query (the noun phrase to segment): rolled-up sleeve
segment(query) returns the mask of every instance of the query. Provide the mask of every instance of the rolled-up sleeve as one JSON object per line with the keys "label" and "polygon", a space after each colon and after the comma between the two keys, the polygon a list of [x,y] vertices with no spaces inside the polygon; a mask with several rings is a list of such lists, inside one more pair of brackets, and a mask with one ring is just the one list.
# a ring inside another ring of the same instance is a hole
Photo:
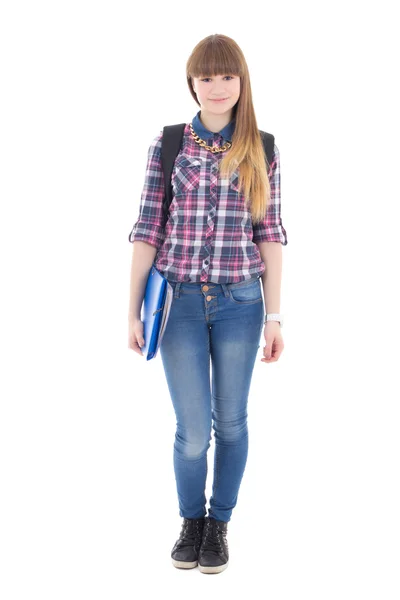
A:
{"label": "rolled-up sleeve", "polygon": [[162,130],[152,141],[148,151],[147,164],[146,168],[144,185],[142,191],[138,218],[134,224],[129,234],[129,242],[140,241],[144,241],[154,246],[159,250],[164,242],[165,236],[165,231],[162,225],[162,205],[165,193],[163,172],[161,158]]}
{"label": "rolled-up sleeve", "polygon": [[274,155],[270,167],[271,167],[270,176],[271,199],[264,218],[258,223],[253,225],[253,243],[270,242],[279,242],[283,245],[287,245],[287,235],[282,223],[281,214],[281,189],[280,166],[280,156],[278,148],[275,143],[274,148]]}

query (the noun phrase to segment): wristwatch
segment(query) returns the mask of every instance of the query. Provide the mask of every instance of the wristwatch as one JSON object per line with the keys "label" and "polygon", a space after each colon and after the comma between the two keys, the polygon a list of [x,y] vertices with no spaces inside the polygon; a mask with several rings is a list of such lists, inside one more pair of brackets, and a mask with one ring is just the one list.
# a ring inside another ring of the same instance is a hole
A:
{"label": "wristwatch", "polygon": [[264,324],[268,321],[277,321],[279,322],[281,327],[283,326],[283,315],[278,313],[269,313],[265,314]]}

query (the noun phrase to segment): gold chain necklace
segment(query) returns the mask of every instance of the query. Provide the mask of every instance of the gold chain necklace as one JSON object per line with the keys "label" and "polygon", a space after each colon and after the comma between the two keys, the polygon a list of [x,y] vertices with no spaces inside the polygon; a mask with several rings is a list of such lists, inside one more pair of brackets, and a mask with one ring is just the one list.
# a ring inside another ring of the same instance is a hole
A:
{"label": "gold chain necklace", "polygon": [[192,126],[192,122],[189,125],[192,136],[194,139],[196,143],[213,153],[223,152],[229,149],[232,145],[231,143],[227,141],[224,145],[220,147],[216,146],[211,146],[207,145],[205,141],[198,136],[195,132]]}

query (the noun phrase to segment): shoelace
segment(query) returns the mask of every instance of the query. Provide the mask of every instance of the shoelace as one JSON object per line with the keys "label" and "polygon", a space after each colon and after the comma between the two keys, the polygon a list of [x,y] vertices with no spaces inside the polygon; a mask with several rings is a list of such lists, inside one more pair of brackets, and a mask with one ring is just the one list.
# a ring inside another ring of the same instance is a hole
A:
{"label": "shoelace", "polygon": [[179,547],[191,546],[196,543],[199,545],[201,541],[200,521],[195,520],[193,521],[185,521],[182,525],[181,533],[179,541]]}
{"label": "shoelace", "polygon": [[202,547],[202,551],[209,551],[219,553],[222,549],[220,538],[220,535],[224,535],[226,533],[218,528],[218,522],[210,520],[206,522],[203,534]]}

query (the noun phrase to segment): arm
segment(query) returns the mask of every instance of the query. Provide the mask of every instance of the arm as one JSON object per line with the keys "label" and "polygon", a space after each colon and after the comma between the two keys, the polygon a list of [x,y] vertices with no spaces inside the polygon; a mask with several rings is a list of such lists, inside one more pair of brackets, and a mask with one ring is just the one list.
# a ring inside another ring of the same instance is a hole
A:
{"label": "arm", "polygon": [[282,244],[275,242],[262,242],[257,244],[262,260],[265,265],[265,269],[261,276],[263,287],[265,309],[265,313],[280,313],[280,298],[281,286],[282,264]]}
{"label": "arm", "polygon": [[[282,264],[282,245],[287,245],[287,235],[282,223],[281,215],[280,186],[280,161],[279,150],[275,144],[274,151],[274,158],[271,164],[270,180],[271,196],[271,201],[268,207],[264,218],[260,223],[253,226],[253,240],[257,245],[262,259],[265,265],[265,269],[261,276],[262,281],[266,313],[280,313],[280,295]],[[263,357],[260,361],[266,363],[276,362],[279,358],[284,346],[279,323],[270,320],[264,327],[264,336],[266,344],[263,349]]]}
{"label": "arm", "polygon": [[158,251],[164,242],[165,230],[162,224],[162,203],[165,195],[163,170],[161,160],[161,153],[162,131],[154,138],[149,148],[143,190],[141,196],[139,215],[129,235],[129,242],[133,243],[133,250],[130,280],[130,295],[128,313],[128,321],[131,322],[140,319],[143,300],[148,276]]}
{"label": "arm", "polygon": [[275,143],[274,150],[274,155],[271,165],[270,179],[271,197],[264,219],[259,223],[253,225],[253,241],[257,246],[259,250],[261,258],[265,265],[265,270],[261,277],[263,285],[265,308],[266,313],[280,313],[280,293],[282,269],[282,245],[287,245],[287,234],[282,224],[281,213],[281,189],[280,166],[280,156],[278,148]]}
{"label": "arm", "polygon": [[146,242],[140,241],[133,242],[133,250],[131,266],[130,287],[130,296],[128,314],[128,321],[140,320],[141,316],[141,308],[143,301],[148,276],[155,258],[157,251],[156,247]]}
{"label": "arm", "polygon": [[274,156],[271,163],[271,167],[269,176],[270,186],[270,201],[264,217],[260,222],[253,225],[253,242],[259,245],[260,242],[279,242],[283,245],[287,245],[287,235],[282,223],[281,214],[281,187],[280,164],[280,153],[275,143],[274,150]]}

